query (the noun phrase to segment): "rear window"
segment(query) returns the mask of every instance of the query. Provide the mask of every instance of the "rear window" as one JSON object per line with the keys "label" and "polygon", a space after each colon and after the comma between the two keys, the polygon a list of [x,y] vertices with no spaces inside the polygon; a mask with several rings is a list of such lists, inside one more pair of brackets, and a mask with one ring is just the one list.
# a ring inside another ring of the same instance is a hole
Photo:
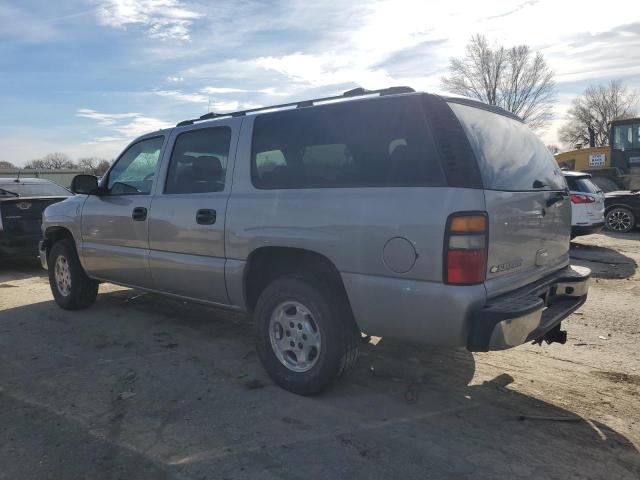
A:
{"label": "rear window", "polygon": [[573,177],[567,176],[565,178],[567,182],[568,186],[571,191],[574,191],[586,193],[591,193],[595,194],[601,191],[590,179],[589,177]]}
{"label": "rear window", "polygon": [[486,111],[482,109],[454,103],[448,103],[461,123],[471,143],[478,161],[485,189],[508,191],[555,190],[563,190],[566,185],[561,171],[550,152],[538,138],[525,124],[506,116]]}
{"label": "rear window", "polygon": [[28,183],[24,184],[18,183],[11,183],[9,184],[0,184],[0,196],[15,196],[11,194],[14,193],[22,197],[58,196],[71,196],[70,192],[66,189],[54,183]]}
{"label": "rear window", "polygon": [[443,184],[443,175],[426,127],[422,104],[415,98],[381,99],[343,103],[264,114],[255,118],[252,151],[252,177],[255,187],[265,189],[395,186],[430,186]]}

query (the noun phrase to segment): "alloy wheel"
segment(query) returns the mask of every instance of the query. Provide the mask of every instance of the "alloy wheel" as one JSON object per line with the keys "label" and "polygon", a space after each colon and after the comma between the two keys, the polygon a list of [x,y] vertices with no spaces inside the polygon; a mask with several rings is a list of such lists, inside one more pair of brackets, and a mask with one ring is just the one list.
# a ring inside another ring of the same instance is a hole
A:
{"label": "alloy wheel", "polygon": [[291,371],[298,372],[305,372],[311,369],[317,362],[321,348],[321,336],[319,328],[308,308],[299,302],[293,301],[286,301],[277,306],[270,317],[269,332],[270,342],[274,353],[280,362]]}

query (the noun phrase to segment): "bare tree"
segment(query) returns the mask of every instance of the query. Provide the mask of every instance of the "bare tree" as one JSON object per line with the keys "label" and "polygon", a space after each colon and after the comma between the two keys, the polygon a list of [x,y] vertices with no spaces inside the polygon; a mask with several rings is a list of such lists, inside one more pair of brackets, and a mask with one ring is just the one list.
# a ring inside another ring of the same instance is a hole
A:
{"label": "bare tree", "polygon": [[58,152],[46,154],[42,159],[37,159],[29,161],[24,167],[28,169],[66,169],[75,168],[76,166],[70,158],[66,154]]}
{"label": "bare tree", "polygon": [[452,93],[473,98],[489,104],[499,106],[519,116],[533,129],[543,128],[552,117],[552,108],[555,101],[553,71],[549,69],[541,53],[534,53],[526,44],[509,48],[502,46],[490,46],[483,35],[477,34],[472,36],[466,48],[466,55],[461,58],[450,58],[449,75],[442,78],[442,87]]}
{"label": "bare tree", "polygon": [[110,166],[110,162],[104,159],[97,157],[86,157],[78,160],[78,167],[79,167],[95,175],[103,175]]}
{"label": "bare tree", "polygon": [[101,176],[105,174],[110,167],[112,162],[108,161],[109,160],[101,159],[96,168],[95,173],[96,175]]}
{"label": "bare tree", "polygon": [[630,90],[618,80],[612,80],[609,84],[593,86],[586,89],[584,93],[573,100],[572,105],[568,112],[567,122],[559,129],[559,138],[565,145],[572,148],[578,145],[589,145],[590,138],[589,129],[593,130],[595,142],[595,146],[609,146],[609,125],[611,121],[618,119],[631,118],[637,115],[637,110],[639,99],[638,93]]}
{"label": "bare tree", "polygon": [[560,148],[555,144],[548,144],[550,145],[546,145],[547,149],[553,154],[551,155],[555,155],[560,152]]}
{"label": "bare tree", "polygon": [[0,168],[13,169],[19,168],[17,166],[10,162],[6,161],[0,161]]}

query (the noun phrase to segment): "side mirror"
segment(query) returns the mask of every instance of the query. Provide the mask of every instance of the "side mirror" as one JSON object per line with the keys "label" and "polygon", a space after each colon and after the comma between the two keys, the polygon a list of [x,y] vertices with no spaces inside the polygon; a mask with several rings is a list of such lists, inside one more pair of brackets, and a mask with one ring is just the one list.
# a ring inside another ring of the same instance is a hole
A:
{"label": "side mirror", "polygon": [[96,195],[98,192],[98,181],[96,177],[92,175],[82,174],[75,176],[72,181],[70,188],[73,193],[79,194]]}

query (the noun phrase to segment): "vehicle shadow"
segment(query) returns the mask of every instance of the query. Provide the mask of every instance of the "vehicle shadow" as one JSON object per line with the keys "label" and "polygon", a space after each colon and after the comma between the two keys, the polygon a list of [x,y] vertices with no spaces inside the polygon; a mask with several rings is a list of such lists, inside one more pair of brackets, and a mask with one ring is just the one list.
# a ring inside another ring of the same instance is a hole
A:
{"label": "vehicle shadow", "polygon": [[5,282],[15,280],[20,280],[35,277],[47,277],[47,272],[41,267],[39,259],[36,257],[31,258],[25,257],[26,258],[4,259],[0,258],[0,282]]}
{"label": "vehicle shadow", "polygon": [[570,251],[571,263],[576,265],[589,267],[592,271],[592,276],[596,278],[619,279],[624,279],[632,277],[635,273],[638,267],[636,261],[620,252],[610,248],[576,242],[571,242],[570,247]]}
{"label": "vehicle shadow", "polygon": [[242,316],[127,289],[101,294],[92,309],[74,312],[60,311],[51,300],[0,311],[1,348],[0,381],[2,387],[0,445],[14,445],[13,450],[0,450],[0,462],[19,479],[24,457],[35,458],[50,455],[45,463],[52,478],[111,478],[105,472],[128,478],[199,478],[210,474],[215,478],[302,478],[319,478],[424,478],[427,471],[430,478],[639,478],[640,454],[627,437],[607,426],[509,388],[512,377],[503,373],[485,382],[475,382],[476,363],[472,354],[460,349],[432,349],[384,339],[362,344],[362,355],[354,371],[321,396],[308,398],[293,395],[273,385],[261,367],[253,348],[252,327]]}

